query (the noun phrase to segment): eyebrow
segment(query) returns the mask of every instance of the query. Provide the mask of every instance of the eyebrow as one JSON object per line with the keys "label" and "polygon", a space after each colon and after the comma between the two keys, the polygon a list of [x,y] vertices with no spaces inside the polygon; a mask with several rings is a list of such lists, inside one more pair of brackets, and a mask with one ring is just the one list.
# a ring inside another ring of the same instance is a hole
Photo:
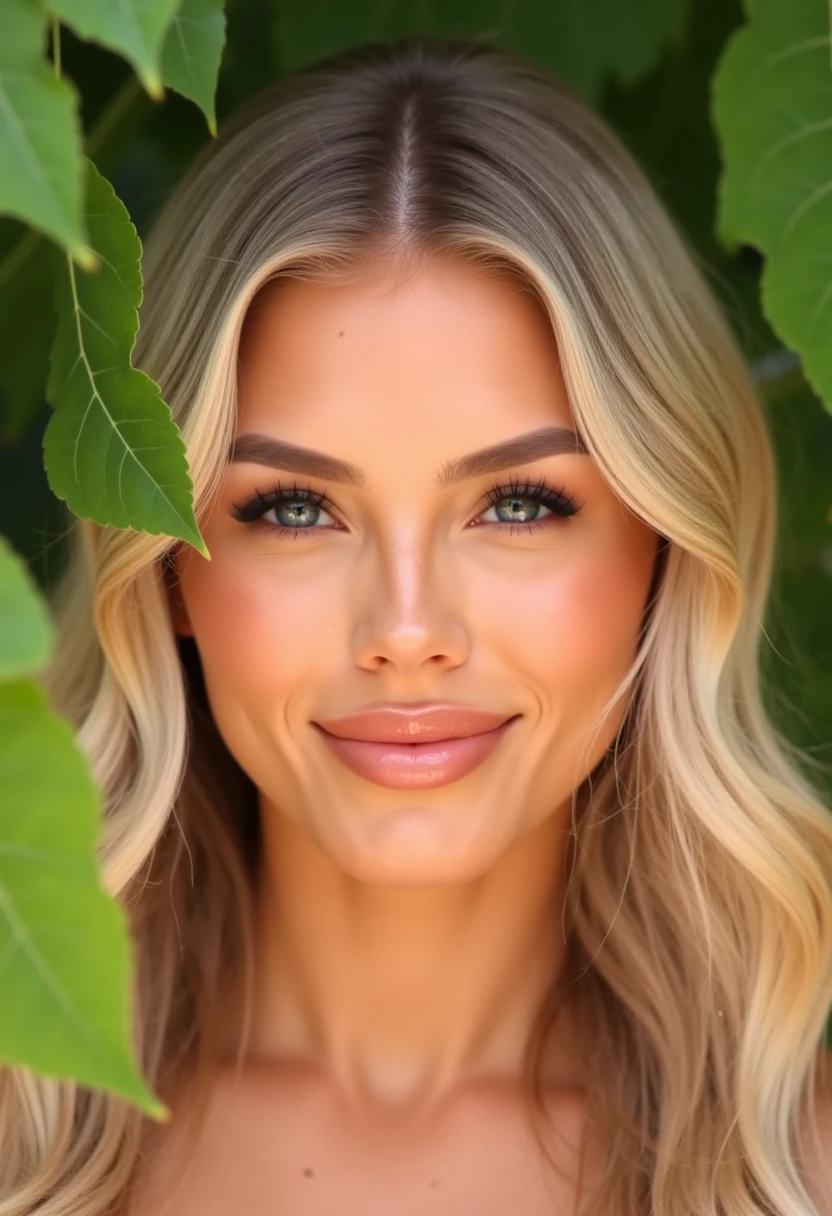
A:
{"label": "eyebrow", "polygon": [[[448,461],[441,467],[436,478],[438,486],[443,489],[462,480],[499,472],[507,468],[532,462],[543,457],[564,454],[588,455],[588,451],[579,435],[571,429],[559,426],[546,426]],[[264,434],[251,432],[235,437],[228,456],[231,463],[252,463],[314,477],[324,480],[361,487],[367,482],[363,471],[353,464],[316,450],[293,444]]]}

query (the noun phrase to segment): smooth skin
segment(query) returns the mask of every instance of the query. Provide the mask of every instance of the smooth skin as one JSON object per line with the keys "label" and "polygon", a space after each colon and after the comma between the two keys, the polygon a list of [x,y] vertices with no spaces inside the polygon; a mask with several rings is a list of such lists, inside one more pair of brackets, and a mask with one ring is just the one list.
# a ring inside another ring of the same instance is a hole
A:
{"label": "smooth skin", "polygon": [[[157,1168],[180,1182],[168,1211],[221,1216],[473,1213],[482,1216],[571,1211],[572,1191],[539,1160],[522,1101],[521,1068],[526,1031],[563,958],[561,915],[572,794],[614,740],[627,707],[622,700],[597,733],[591,723],[633,661],[657,553],[657,533],[622,504],[587,453],[560,453],[440,486],[438,470],[469,453],[554,424],[575,430],[550,320],[531,292],[511,278],[469,263],[433,259],[405,273],[379,263],[351,284],[285,280],[256,306],[241,342],[237,437],[255,433],[323,452],[363,471],[359,486],[235,460],[203,530],[212,561],[183,546],[176,557],[181,587],[170,599],[174,627],[197,641],[213,715],[228,748],[259,789],[264,844],[257,896],[257,991],[250,1056],[240,1078],[219,1074],[205,1130],[189,1168],[175,1157],[175,1122]],[[310,725],[376,702],[458,701],[522,717],[480,769],[449,785],[418,792],[384,789],[342,767]],[[546,1101],[566,1149],[564,1168],[575,1164],[584,1126],[576,1028],[565,1018],[546,1061]],[[327,494],[332,507],[274,507],[253,524],[235,518],[235,510],[277,483]],[[580,508],[566,516],[523,496],[543,478]],[[484,497],[494,487],[509,486],[496,505]]]}

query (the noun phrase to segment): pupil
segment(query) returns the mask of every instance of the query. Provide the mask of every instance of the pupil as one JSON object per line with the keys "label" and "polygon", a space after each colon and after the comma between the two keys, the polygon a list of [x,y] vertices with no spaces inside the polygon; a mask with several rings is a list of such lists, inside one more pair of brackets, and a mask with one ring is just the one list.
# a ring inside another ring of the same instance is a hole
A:
{"label": "pupil", "polygon": [[288,511],[290,517],[293,521],[302,522],[307,522],[304,518],[304,513],[309,510],[309,504],[302,502],[296,502],[289,504],[284,504],[284,509]]}
{"label": "pupil", "polygon": [[524,512],[531,511],[533,519],[539,505],[530,499],[519,497],[512,499],[506,499],[502,501],[509,503],[509,513],[515,519],[524,514]]}

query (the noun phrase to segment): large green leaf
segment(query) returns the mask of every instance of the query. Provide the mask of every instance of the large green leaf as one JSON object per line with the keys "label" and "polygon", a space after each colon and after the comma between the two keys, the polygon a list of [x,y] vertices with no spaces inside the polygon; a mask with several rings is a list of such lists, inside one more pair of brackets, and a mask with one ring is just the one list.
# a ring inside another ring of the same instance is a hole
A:
{"label": "large green leaf", "polygon": [[719,241],[714,230],[716,188],[720,170],[718,142],[708,110],[713,72],[728,38],[745,21],[739,0],[698,0],[689,8],[684,38],[638,86],[625,88],[611,81],[604,90],[602,111],[646,171],[674,219],[695,250],[699,264],[736,331],[750,361],[776,349],[781,344],[762,315],[760,296],[761,258],[746,247],[741,257],[731,255]]}
{"label": "large green leaf", "polygon": [[129,1040],[131,969],[125,914],[100,886],[94,856],[98,824],[98,794],[68,724],[49,709],[44,690],[32,681],[0,684],[0,991],[0,1059],[50,1076],[65,1077],[120,1095],[158,1118],[165,1112],[135,1069]]}
{"label": "large green leaf", "polygon": [[[48,242],[35,231],[10,218],[0,218],[0,389],[4,398],[0,414],[0,448],[18,443],[44,405],[50,351],[55,337],[56,317],[50,303],[53,295],[53,261]],[[97,89],[108,89],[109,101],[103,105],[85,139],[87,155],[106,172],[106,166],[123,156],[126,143],[154,108],[129,66],[117,65],[123,82],[113,93],[109,79],[90,85],[89,74],[102,59],[101,52],[91,44],[76,41],[72,47],[72,75],[84,83],[85,104]]]}
{"label": "large green leaf", "polygon": [[174,17],[163,47],[161,59],[162,77],[164,84],[196,103],[205,114],[211,134],[216,136],[215,96],[219,69],[225,41],[225,18],[223,12],[224,0],[183,0]]}
{"label": "large green leaf", "polygon": [[162,88],[159,59],[164,39],[179,0],[49,0],[49,9],[82,38],[92,40],[121,55],[132,63],[149,94],[157,98],[162,96]]}
{"label": "large green leaf", "polygon": [[0,34],[0,213],[15,216],[57,241],[85,264],[90,262],[82,214],[83,165],[76,92],[68,82],[57,79],[44,60],[45,15],[38,0],[3,0]]}
{"label": "large green leaf", "polygon": [[87,214],[92,244],[101,261],[101,269],[89,274],[78,272],[68,260],[56,257],[57,334],[51,357],[46,399],[56,408],[44,435],[45,464],[50,486],[75,514],[104,524],[182,538],[208,556],[193,513],[192,483],[188,470],[185,444],[155,381],[130,365],[142,294],[141,243],[125,209],[108,183],[88,161]]}
{"label": "large green leaf", "polygon": [[587,97],[595,100],[605,77],[612,72],[625,82],[633,82],[652,66],[665,44],[678,30],[684,0],[631,0],[626,6],[619,0],[528,0],[457,0],[452,4],[426,6],[423,0],[401,0],[397,3],[380,3],[376,0],[310,0],[306,3],[285,3],[276,7],[275,34],[280,66],[285,72],[365,40],[385,41],[419,31],[452,38],[483,37],[527,57],[559,75]]}
{"label": "large green leaf", "polygon": [[832,65],[830,61],[830,9],[826,0],[755,0],[747,5],[749,23],[729,42],[714,79],[713,116],[721,140],[724,169],[720,187],[719,232],[725,244],[749,243],[768,256],[763,281],[763,303],[769,321],[788,346],[800,354],[807,377],[826,404],[832,408]]}
{"label": "large green leaf", "polygon": [[13,679],[39,669],[45,664],[52,646],[53,632],[49,615],[26,564],[13,551],[4,538],[0,536],[0,679]]}

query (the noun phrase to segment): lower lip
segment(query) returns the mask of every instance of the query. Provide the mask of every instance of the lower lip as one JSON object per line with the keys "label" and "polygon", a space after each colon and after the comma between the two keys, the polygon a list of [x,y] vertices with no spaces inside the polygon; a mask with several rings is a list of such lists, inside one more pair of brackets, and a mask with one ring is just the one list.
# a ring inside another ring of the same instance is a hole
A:
{"label": "lower lip", "polygon": [[460,779],[478,767],[494,751],[517,717],[491,731],[467,737],[415,744],[395,744],[345,739],[331,735],[315,724],[319,733],[330,749],[345,766],[360,776],[381,786],[394,789],[421,789],[445,785]]}

